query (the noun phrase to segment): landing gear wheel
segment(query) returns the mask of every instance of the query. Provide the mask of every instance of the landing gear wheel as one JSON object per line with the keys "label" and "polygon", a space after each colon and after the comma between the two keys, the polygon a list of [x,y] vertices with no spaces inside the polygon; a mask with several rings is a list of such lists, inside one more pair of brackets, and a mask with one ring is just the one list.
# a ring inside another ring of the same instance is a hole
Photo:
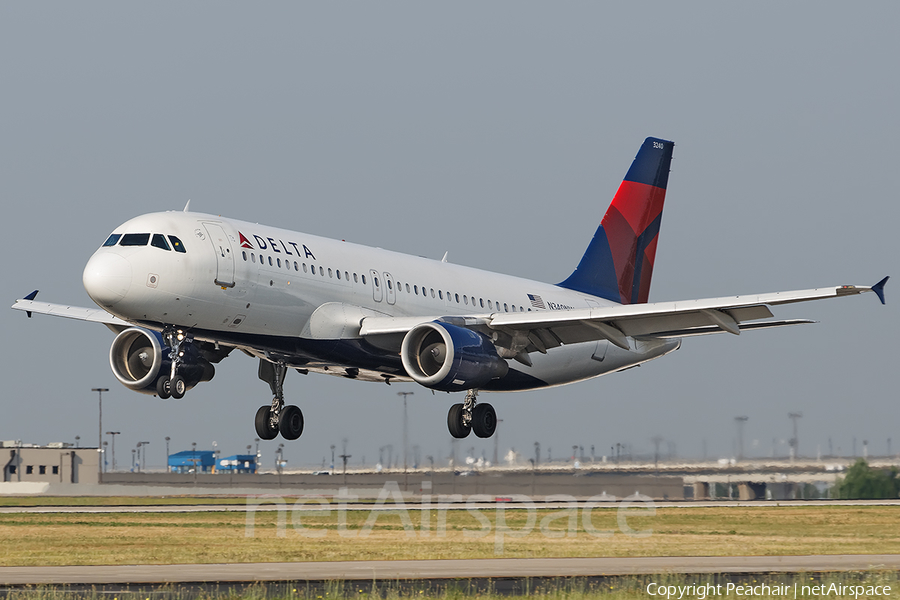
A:
{"label": "landing gear wheel", "polygon": [[165,400],[170,398],[171,394],[169,380],[167,377],[161,377],[157,380],[156,387],[157,395],[160,399]]}
{"label": "landing gear wheel", "polygon": [[497,424],[497,419],[495,411],[491,404],[483,403],[477,404],[473,410],[472,427],[477,437],[484,438],[489,438],[494,434]]}
{"label": "landing gear wheel", "polygon": [[297,406],[287,405],[282,411],[279,423],[279,430],[282,436],[287,440],[294,440],[300,437],[302,433],[304,425],[304,419],[301,411]]}
{"label": "landing gear wheel", "polygon": [[471,427],[464,424],[463,418],[464,410],[464,406],[462,403],[458,403],[451,406],[448,413],[448,428],[451,435],[455,438],[459,439],[467,437],[471,431]]}
{"label": "landing gear wheel", "polygon": [[180,399],[184,397],[186,390],[187,392],[186,384],[184,380],[181,376],[176,375],[169,383],[169,389],[172,397],[176,399]]}
{"label": "landing gear wheel", "polygon": [[271,428],[271,418],[270,420],[271,407],[267,405],[259,408],[256,414],[255,421],[255,426],[256,432],[259,438],[265,440],[270,440],[275,438],[278,434],[278,428]]}

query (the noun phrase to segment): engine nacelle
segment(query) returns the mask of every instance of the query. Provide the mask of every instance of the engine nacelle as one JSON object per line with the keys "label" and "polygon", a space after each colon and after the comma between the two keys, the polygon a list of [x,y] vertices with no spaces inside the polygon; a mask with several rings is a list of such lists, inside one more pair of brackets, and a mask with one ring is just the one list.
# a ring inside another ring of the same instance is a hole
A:
{"label": "engine nacelle", "polygon": [[[110,364],[115,377],[128,388],[138,392],[155,395],[157,380],[161,377],[168,377],[171,369],[170,348],[164,345],[162,336],[159,332],[133,327],[119,333],[110,347]],[[203,381],[209,381],[215,374],[214,366],[202,356],[193,344],[183,345],[184,360],[177,369],[189,389]]]}
{"label": "engine nacelle", "polygon": [[484,335],[466,328],[438,321],[416,325],[404,337],[401,349],[401,361],[408,375],[425,387],[442,391],[458,391],[480,388],[493,380],[504,376],[508,370],[508,363],[498,355],[493,343]]}

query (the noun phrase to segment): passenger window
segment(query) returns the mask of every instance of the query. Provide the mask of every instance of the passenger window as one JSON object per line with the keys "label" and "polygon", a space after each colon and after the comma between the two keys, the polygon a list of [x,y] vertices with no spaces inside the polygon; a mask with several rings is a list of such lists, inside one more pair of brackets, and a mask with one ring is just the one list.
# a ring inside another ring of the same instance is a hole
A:
{"label": "passenger window", "polygon": [[324,277],[325,275],[325,268],[320,266],[319,269],[319,274]]}
{"label": "passenger window", "polygon": [[119,245],[124,246],[146,246],[150,240],[150,233],[133,233],[123,235]]}
{"label": "passenger window", "polygon": [[418,286],[414,285],[413,288],[415,296],[416,295],[418,295]]}
{"label": "passenger window", "polygon": [[271,256],[268,257],[268,262],[269,266],[273,266],[273,261]]}
{"label": "passenger window", "polygon": [[375,277],[374,280],[374,284],[376,288],[379,287],[379,281],[377,277]]}
{"label": "passenger window", "polygon": [[492,302],[491,300],[488,300],[488,307],[491,311],[493,309]]}
{"label": "passenger window", "polygon": [[168,251],[170,250],[169,246],[162,234],[153,234],[151,242],[151,246],[158,248]]}
{"label": "passenger window", "polygon": [[365,286],[366,282],[366,278],[364,274],[360,277],[362,277],[362,282]]}
{"label": "passenger window", "polygon": [[466,305],[468,305],[468,297],[464,295],[463,298],[465,306]]}
{"label": "passenger window", "polygon": [[247,261],[247,255],[246,251],[242,251],[242,257],[245,262]]}
{"label": "passenger window", "polygon": [[434,298],[435,296],[435,291],[432,289],[430,289],[431,297]]}
{"label": "passenger window", "polygon": [[182,253],[186,253],[186,250],[183,245],[181,241],[178,237],[169,234],[168,238],[172,245],[173,249],[177,252]]}
{"label": "passenger window", "polygon": [[516,308],[515,305],[512,305],[512,312],[516,312]]}
{"label": "passenger window", "polygon": [[303,272],[306,273],[308,272],[308,268],[306,263],[303,263],[302,268],[303,266]]}
{"label": "passenger window", "polygon": [[103,247],[115,246],[121,236],[120,234],[114,234],[111,234],[103,244]]}
{"label": "passenger window", "polygon": [[315,265],[311,265],[311,272],[314,276],[317,272],[317,270]]}
{"label": "passenger window", "polygon": [[280,267],[282,266],[281,259],[279,258],[276,259],[277,263],[277,267],[281,268]]}
{"label": "passenger window", "polygon": [[505,312],[509,312],[508,306],[505,302],[503,306]]}
{"label": "passenger window", "polygon": [[340,280],[341,278],[341,273],[338,269],[336,272],[336,274],[338,279]]}
{"label": "passenger window", "polygon": [[440,289],[438,292],[438,294],[439,298],[443,300],[443,293]]}
{"label": "passenger window", "polygon": [[459,294],[455,294],[455,299],[458,304],[460,301]]}
{"label": "passenger window", "polygon": [[251,253],[250,255],[252,264],[253,263],[256,263],[255,253]]}
{"label": "passenger window", "polygon": [[388,278],[387,283],[389,290],[393,290],[392,283],[393,282],[389,279]]}
{"label": "passenger window", "polygon": [[299,266],[297,262],[295,260],[293,264],[295,272],[299,272]]}
{"label": "passenger window", "polygon": [[344,272],[345,280],[349,282],[350,278],[349,276],[349,272],[347,271]]}
{"label": "passenger window", "polygon": [[406,285],[405,283],[406,292],[409,293],[410,291],[410,287],[408,283]]}
{"label": "passenger window", "polygon": [[481,308],[484,308],[485,304],[484,305],[484,301],[482,297],[479,301]]}
{"label": "passenger window", "polygon": [[358,277],[356,273],[354,273],[353,276],[354,283],[358,283]]}
{"label": "passenger window", "polygon": [[331,268],[329,268],[328,271],[329,278],[333,278],[333,272]]}
{"label": "passenger window", "polygon": [[519,310],[520,312],[524,312],[524,308],[521,306],[519,306]]}

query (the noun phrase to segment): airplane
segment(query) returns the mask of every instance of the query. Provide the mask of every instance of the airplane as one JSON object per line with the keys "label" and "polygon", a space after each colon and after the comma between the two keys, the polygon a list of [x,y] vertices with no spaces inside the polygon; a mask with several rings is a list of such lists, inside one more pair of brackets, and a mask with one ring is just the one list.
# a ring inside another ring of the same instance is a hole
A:
{"label": "airplane", "polygon": [[289,369],[382,383],[413,382],[437,392],[465,392],[465,400],[449,406],[447,425],[452,437],[492,437],[498,423],[491,404],[477,401],[477,393],[528,390],[558,386],[628,369],[676,351],[684,338],[725,332],[738,335],[745,331],[811,323],[808,319],[774,320],[770,306],[874,292],[884,305],[886,277],[873,286],[845,285],[807,290],[671,302],[647,302],[674,144],[651,136],[644,141],[577,267],[562,283],[550,284],[471,268],[441,261],[205,214],[185,210],[146,214],[119,225],[88,261],[83,273],[84,288],[100,309],[36,302],[37,291],[15,302],[13,309],[101,323],[117,334],[110,348],[110,364],[115,377],[129,389],[163,398],[181,398],[193,387],[214,377],[215,365],[236,349],[259,360],[258,377],[269,385],[273,399],[256,412],[255,427],[258,438],[296,440],[304,430],[303,412],[297,406],[285,404],[283,384]]}

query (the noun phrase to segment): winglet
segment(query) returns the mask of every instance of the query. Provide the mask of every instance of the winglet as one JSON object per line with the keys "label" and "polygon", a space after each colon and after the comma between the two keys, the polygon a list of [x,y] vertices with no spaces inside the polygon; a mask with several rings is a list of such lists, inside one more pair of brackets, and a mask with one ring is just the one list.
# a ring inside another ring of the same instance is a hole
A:
{"label": "winglet", "polygon": [[[36,297],[39,291],[40,290],[36,290],[24,297],[24,301],[25,300],[33,301]],[[32,318],[32,311],[26,311],[26,314],[28,318]]]}
{"label": "winglet", "polygon": [[874,291],[883,305],[885,304],[884,286],[889,279],[888,275],[881,280],[870,288]]}

